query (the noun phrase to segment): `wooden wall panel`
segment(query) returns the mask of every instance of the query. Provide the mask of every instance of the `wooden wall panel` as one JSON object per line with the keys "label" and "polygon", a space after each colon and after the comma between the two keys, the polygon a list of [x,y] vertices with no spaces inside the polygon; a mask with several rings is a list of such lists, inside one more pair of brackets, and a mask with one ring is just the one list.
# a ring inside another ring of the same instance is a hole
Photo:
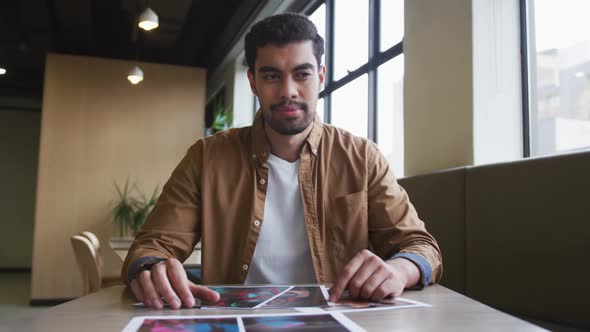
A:
{"label": "wooden wall panel", "polygon": [[[126,61],[54,54],[49,54],[46,63],[36,204],[31,297],[35,299],[71,298],[81,295],[82,284],[69,241],[70,236],[86,229],[96,233],[108,250],[108,237],[112,230],[109,213],[116,195],[113,182],[124,183],[127,177],[136,181],[148,196],[156,185],[163,185],[190,145],[202,136],[205,96],[206,73],[204,69],[166,65],[140,63],[146,80],[134,87],[126,79],[126,74],[135,63]],[[117,273],[121,263],[112,251],[105,250],[106,270]]]}

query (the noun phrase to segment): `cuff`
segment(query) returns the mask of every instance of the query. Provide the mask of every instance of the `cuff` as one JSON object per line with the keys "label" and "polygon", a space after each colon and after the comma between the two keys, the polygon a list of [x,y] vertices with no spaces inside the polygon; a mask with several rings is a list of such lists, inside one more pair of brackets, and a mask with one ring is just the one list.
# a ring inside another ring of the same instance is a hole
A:
{"label": "cuff", "polygon": [[127,279],[130,283],[137,274],[137,270],[142,266],[142,264],[148,261],[153,260],[154,262],[159,261],[163,261],[167,259],[165,259],[160,257],[152,256],[145,256],[138,259],[131,264],[127,271]]}
{"label": "cuff", "polygon": [[398,253],[390,257],[389,259],[402,258],[409,260],[417,266],[420,271],[421,276],[418,287],[423,288],[429,285],[432,275],[432,269],[430,265],[425,258],[417,254],[413,253],[405,252],[401,252],[403,253]]}

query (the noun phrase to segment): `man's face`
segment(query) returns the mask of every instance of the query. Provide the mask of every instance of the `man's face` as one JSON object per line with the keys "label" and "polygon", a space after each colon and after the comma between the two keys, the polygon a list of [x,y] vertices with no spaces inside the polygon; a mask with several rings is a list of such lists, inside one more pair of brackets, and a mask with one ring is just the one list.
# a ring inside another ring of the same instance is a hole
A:
{"label": "man's face", "polygon": [[323,65],[318,71],[316,59],[313,54],[313,48],[312,41],[290,43],[283,46],[267,45],[258,49],[255,65],[255,75],[248,70],[248,76],[253,93],[259,98],[262,114],[266,123],[276,132],[283,135],[295,135],[301,133],[312,123],[316,113],[316,107],[320,88],[323,83],[325,75],[325,69]]}

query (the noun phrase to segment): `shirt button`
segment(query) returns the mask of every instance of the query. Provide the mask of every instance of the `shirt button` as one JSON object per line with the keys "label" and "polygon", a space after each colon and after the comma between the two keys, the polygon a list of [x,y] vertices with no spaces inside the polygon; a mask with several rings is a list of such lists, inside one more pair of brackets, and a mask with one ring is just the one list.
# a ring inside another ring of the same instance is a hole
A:
{"label": "shirt button", "polygon": [[248,265],[246,264],[244,264],[242,268],[244,269],[242,270],[248,270]]}
{"label": "shirt button", "polygon": [[260,226],[260,221],[259,220],[255,220],[254,223],[254,224],[256,227]]}
{"label": "shirt button", "polygon": [[259,183],[262,185],[264,185],[266,183],[265,179],[260,179]]}

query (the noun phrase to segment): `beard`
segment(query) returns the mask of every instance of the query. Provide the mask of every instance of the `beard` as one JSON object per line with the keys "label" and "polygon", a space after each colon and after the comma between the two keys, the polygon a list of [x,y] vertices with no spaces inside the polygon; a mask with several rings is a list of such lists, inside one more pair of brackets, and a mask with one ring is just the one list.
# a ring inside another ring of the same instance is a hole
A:
{"label": "beard", "polygon": [[[277,104],[270,104],[270,110],[266,112],[261,112],[266,123],[269,124],[272,129],[282,135],[296,135],[306,130],[313,121],[315,116],[315,111],[310,111],[308,104],[304,102],[286,101]],[[278,114],[278,109],[286,106],[294,106],[302,110],[302,115],[294,117],[284,117]]]}

